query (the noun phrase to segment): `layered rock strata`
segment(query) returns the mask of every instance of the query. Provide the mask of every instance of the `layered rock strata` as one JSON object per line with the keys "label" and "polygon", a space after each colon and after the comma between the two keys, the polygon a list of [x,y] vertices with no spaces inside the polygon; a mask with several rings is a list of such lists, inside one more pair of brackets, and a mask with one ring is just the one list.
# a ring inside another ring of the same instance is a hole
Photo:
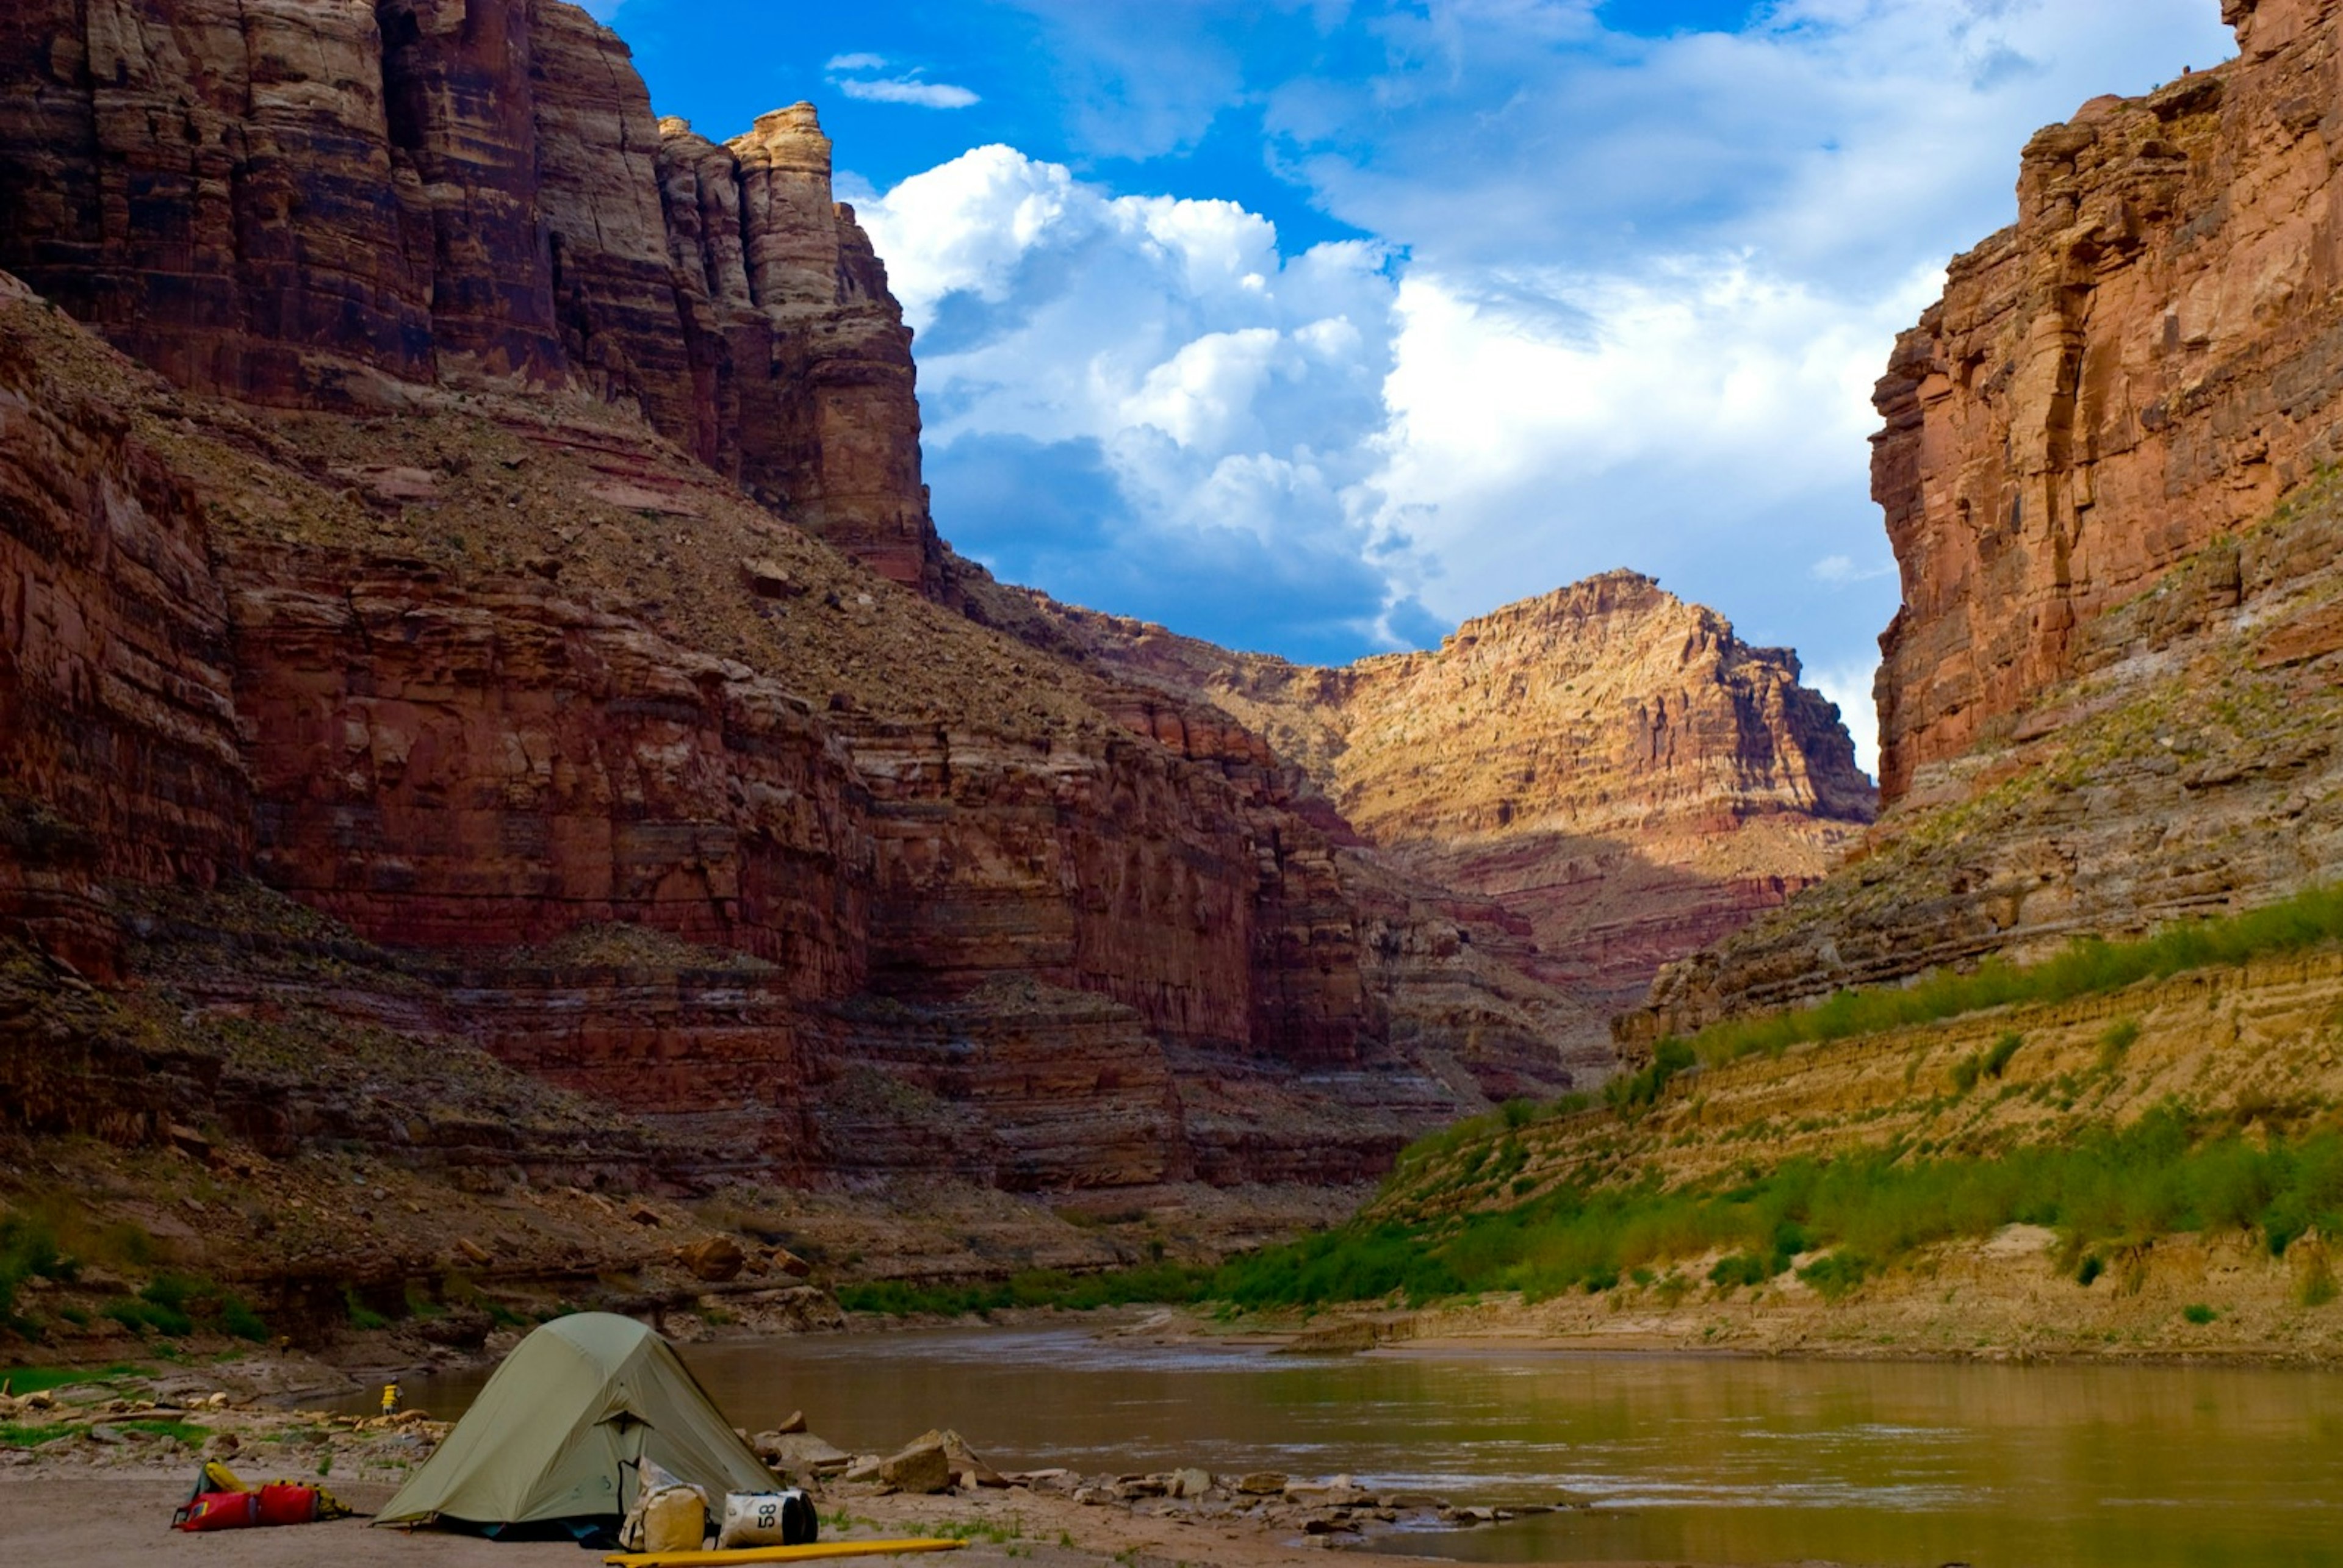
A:
{"label": "layered rock strata", "polygon": [[[457,1041],[677,1133],[700,1171],[743,1164],[801,1180],[930,1167],[1015,1188],[1363,1178],[1413,1130],[1496,1092],[1550,1092],[1572,1081],[1552,1030],[1568,1001],[1524,970],[1533,944],[1499,912],[1342,855],[1350,830],[1258,737],[1203,705],[1041,655],[929,601],[951,596],[920,483],[910,338],[867,237],[830,196],[829,143],[803,104],[721,146],[658,120],[617,38],[558,0],[356,0],[324,7],[195,0],[31,0],[0,23],[0,258],[180,388],[146,379],[19,291],[0,303],[1,462],[12,495],[0,706],[12,743],[0,782],[0,914],[51,984],[162,985],[154,960],[123,960],[126,912],[155,891],[265,884],[366,949],[347,983],[262,985],[226,949],[165,966],[196,1016],[301,1016],[326,1039]],[[674,949],[611,965],[546,963],[545,947],[605,927]],[[874,1077],[944,1111],[881,1135],[864,1101]],[[129,1091],[78,1131],[159,1127],[157,1104]],[[993,1016],[980,1001],[1021,989],[1052,1000]]]}
{"label": "layered rock strata", "polygon": [[[165,985],[190,1017],[303,1018],[319,1040],[406,1040],[419,1061],[453,1041],[618,1108],[700,1173],[748,1168],[800,1180],[936,1168],[1021,1189],[1185,1180],[1350,1181],[1369,1175],[1413,1130],[1517,1085],[1552,1092],[1569,1072],[1533,1027],[1437,1064],[1390,1023],[1412,987],[1538,989],[1499,966],[1396,969],[1378,955],[1413,939],[1413,906],[1367,913],[1330,839],[1291,808],[1259,742],[1200,726],[1166,744],[1127,727],[1128,694],[873,577],[750,504],[721,478],[593,403],[426,396],[397,419],[252,412],[186,397],[146,377],[21,291],[0,304],[0,407],[41,411],[12,429],[10,657],[0,667],[0,710],[9,715],[11,832],[0,844],[11,930],[46,961],[125,973],[131,998]],[[158,968],[115,960],[145,900],[250,876],[331,921],[367,955],[333,980],[269,981],[233,943]],[[158,1130],[168,1106],[125,1089],[87,1098],[85,1131]],[[603,926],[642,932],[647,950],[592,961],[539,950]],[[11,1061],[43,1060],[38,1006],[0,1019]],[[879,1137],[868,1090],[877,1081],[930,1107]],[[160,1050],[125,1022],[87,1032],[83,1054]],[[30,1081],[14,1104],[72,1120],[83,1100]],[[66,1079],[138,1085],[156,1071],[85,1067]]]}
{"label": "layered rock strata", "polygon": [[1745,646],[1721,616],[1675,598],[1639,574],[1615,571],[1467,622],[1433,652],[1378,657],[1342,669],[1298,667],[1272,658],[1232,654],[1157,628],[981,587],[968,590],[978,612],[1148,689],[1173,694],[1239,722],[1302,769],[1338,836],[1348,830],[1420,885],[1473,896],[1518,921],[1525,968],[1575,998],[1588,1018],[1639,1000],[1660,966],[1722,937],[1824,875],[1871,819],[1875,799],[1834,707],[1799,681],[1795,654]]}
{"label": "layered rock strata", "polygon": [[[118,941],[102,890],[108,879],[211,881],[248,857],[252,834],[249,778],[236,728],[227,602],[206,559],[200,500],[116,407],[106,380],[55,376],[21,336],[0,346],[0,920],[30,934],[46,952],[101,980],[114,973]],[[22,286],[0,275],[0,310],[21,318],[45,310]]]}
{"label": "layered rock strata", "polygon": [[1640,1040],[1736,1012],[1996,955],[2036,956],[2077,935],[2137,932],[2169,918],[2258,905],[2332,875],[2343,833],[2343,776],[2331,755],[2343,642],[2335,463],[2343,426],[2337,147],[2343,7],[2333,0],[2230,0],[2241,56],[2137,99],[2099,98],[2026,146],[2017,224],[1953,263],[1946,295],[1900,343],[1880,392],[1874,481],[1903,570],[1904,605],[1882,643],[1883,786],[1894,805],[1862,859],[1772,918],[1661,978],[1648,1012],[1623,1023]]}
{"label": "layered rock strata", "polygon": [[910,337],[866,236],[830,195],[830,147],[809,105],[778,112],[722,149],[652,117],[648,94],[617,36],[561,0],[396,0],[303,6],[214,0],[25,0],[0,20],[0,265],[184,387],[285,407],[379,409],[401,407],[413,385],[581,387],[640,410],[656,429],[893,580],[933,588],[940,558],[920,482]]}
{"label": "layered rock strata", "polygon": [[2027,143],[2018,180],[2019,220],[1952,264],[1946,295],[1899,343],[1877,398],[1886,426],[1875,445],[1874,484],[1901,568],[1905,603],[1885,636],[1879,688],[1885,798],[1938,799],[1935,770],[1978,744],[2006,741],[2041,693],[2074,677],[2094,622],[2155,583],[2175,563],[2265,514],[2280,497],[2341,455],[2343,346],[2338,192],[2338,5],[2333,0],[2227,0],[2242,56],[2217,69],[2186,75],[2143,99],[2098,98]]}
{"label": "layered rock strata", "polygon": [[1891,811],[1853,864],[1735,937],[1662,973],[1647,1010],[1621,1023],[1641,1043],[1754,1008],[1800,1002],[1845,985],[1888,983],[1940,965],[1966,966],[1986,957],[2039,958],[2077,936],[2139,933],[2164,920],[2258,905],[2331,878],[2343,858],[2343,759],[2334,745],[2343,709],[2343,491],[2331,478],[2316,484],[2261,524],[2181,562],[2146,595],[2096,619],[2077,641],[2077,678],[2039,693],[2009,738],[1934,769],[1950,800]]}

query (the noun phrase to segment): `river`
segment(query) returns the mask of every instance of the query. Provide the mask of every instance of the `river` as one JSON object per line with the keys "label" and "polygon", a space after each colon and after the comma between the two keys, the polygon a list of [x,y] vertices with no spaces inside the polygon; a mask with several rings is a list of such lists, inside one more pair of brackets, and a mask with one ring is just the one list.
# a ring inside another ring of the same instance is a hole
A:
{"label": "river", "polygon": [[[2343,1374],[2237,1368],[1819,1362],[1519,1352],[1399,1352],[1322,1360],[1221,1345],[1159,1347],[1070,1331],[973,1330],[805,1338],[688,1347],[685,1358],[734,1422],[755,1432],[801,1408],[816,1432],[858,1452],[889,1450],[930,1426],[955,1427],[995,1466],[1128,1473],[1195,1463],[1222,1473],[1263,1469],[1437,1493],[1461,1503],[1575,1503],[1586,1505],[1477,1531],[1411,1533],[1386,1543],[1394,1549],[1476,1562],[1550,1563],[1665,1559],[1725,1564],[1795,1561],[1986,1568],[2236,1568],[2343,1564]],[[478,1377],[409,1385],[409,1401],[444,1416],[463,1407]]]}

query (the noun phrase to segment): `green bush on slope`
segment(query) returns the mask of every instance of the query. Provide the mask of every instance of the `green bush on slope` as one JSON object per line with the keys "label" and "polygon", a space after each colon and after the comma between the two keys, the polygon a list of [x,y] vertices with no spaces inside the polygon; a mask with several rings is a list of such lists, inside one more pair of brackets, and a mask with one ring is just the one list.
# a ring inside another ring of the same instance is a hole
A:
{"label": "green bush on slope", "polygon": [[[1996,1157],[1906,1158],[1892,1148],[1824,1162],[1802,1159],[1731,1187],[1564,1187],[1511,1211],[1469,1214],[1443,1230],[1413,1233],[1421,1261],[1407,1280],[1411,1293],[1437,1293],[1448,1276],[1455,1292],[1518,1290],[1535,1299],[1719,1251],[1731,1265],[1718,1285],[1758,1284],[1788,1270],[1798,1255],[1827,1251],[1800,1275],[1829,1297],[1845,1293],[1869,1273],[1933,1241],[1986,1235],[2014,1221],[2057,1228],[2077,1247],[2188,1231],[2254,1228],[2278,1255],[2308,1230],[2343,1228],[2343,1133],[2330,1129],[2297,1140],[2273,1136],[2265,1146],[2166,1106],[2126,1129],[2086,1128],[2067,1146],[2021,1148]],[[1410,1233],[1388,1225],[1333,1232],[1232,1262],[1207,1293],[1257,1305],[1295,1305],[1378,1297],[1393,1290],[1391,1251]]]}
{"label": "green bush on slope", "polygon": [[1701,1031],[1684,1044],[1703,1062],[1716,1064],[1760,1052],[1777,1053],[1790,1046],[1883,1032],[2016,1003],[2055,1003],[2207,967],[2239,964],[2260,956],[2298,950],[2343,938],[2343,887],[2318,888],[2267,907],[2235,916],[2179,922],[2136,940],[2077,940],[2049,960],[2024,967],[1992,959],[1967,974],[1939,970],[1907,986],[1841,990],[1816,1006],[1725,1021]]}
{"label": "green bush on slope", "polygon": [[[2099,1242],[2134,1242],[2176,1232],[2256,1229],[2277,1255],[2312,1227],[2343,1232],[2343,1132],[2332,1128],[2261,1144],[2167,1106],[2127,1128],[2087,1127],[2068,1146],[2018,1149],[1996,1157],[1900,1158],[1893,1148],[1825,1162],[1802,1159],[1737,1184],[1664,1191],[1654,1183],[1594,1188],[1566,1185],[1508,1211],[1473,1213],[1437,1230],[1393,1222],[1359,1223],[1237,1258],[1212,1271],[1163,1265],[1105,1274],[1027,1273],[1000,1284],[930,1288],[888,1283],[846,1287],[839,1297],[850,1311],[980,1312],[1007,1308],[1220,1302],[1246,1311],[1515,1291],[1539,1300],[1574,1290],[1611,1291],[1623,1277],[1648,1284],[1690,1258],[1724,1253],[1708,1280],[1722,1290],[1765,1284],[1787,1271],[1834,1301],[1921,1246],[2026,1222],[2060,1230],[2076,1256]],[[2075,1276],[2086,1286],[2096,1274],[2094,1251]]]}
{"label": "green bush on slope", "polygon": [[[2343,1130],[2255,1143],[2169,1106],[2125,1129],[2085,1127],[2066,1146],[2020,1149],[1999,1156],[1912,1158],[1899,1145],[1825,1162],[1800,1159],[1728,1188],[1565,1183],[1506,1211],[1475,1212],[1435,1225],[1367,1221],[1234,1259],[1214,1271],[1160,1266],[1101,1275],[1026,1274],[1001,1284],[923,1289],[890,1283],[846,1288],[840,1296],[851,1311],[967,1312],[1021,1306],[1223,1302],[1247,1310],[1516,1290],[1538,1299],[1574,1289],[1609,1291],[1624,1276],[1653,1289],[1684,1288],[1672,1263],[1722,1252],[1712,1283],[1725,1289],[1765,1282],[1787,1271],[1833,1301],[1921,1246],[2026,1221],[2062,1231],[2077,1282],[2087,1286],[2105,1264],[2091,1245],[2222,1228],[2258,1230],[2275,1256],[2309,1230],[2343,1231]],[[1610,1083],[1604,1099],[1616,1115],[1636,1118],[1696,1064],[1926,1023],[2011,1003],[2048,1003],[2343,939],[2343,888],[2325,888],[2239,916],[2177,924],[2135,941],[2086,940],[2032,967],[1989,961],[1970,974],[1936,973],[1908,987],[1842,991],[1819,1006],[1719,1024],[1689,1040],[1663,1040],[1647,1067]],[[1521,1101],[1427,1136],[1402,1152],[1385,1195],[1435,1194],[1459,1185],[1443,1161],[1463,1155],[1465,1178],[1494,1193],[1527,1160],[1515,1134],[1548,1116],[1588,1111],[1589,1099],[1576,1094],[1544,1110]],[[2025,1043],[2014,1031],[1956,1066],[1959,1090],[2002,1076]],[[2140,1035],[2137,1020],[2114,1024],[2102,1039],[2102,1066],[2113,1067]],[[1540,1178],[1522,1176],[1516,1197]]]}

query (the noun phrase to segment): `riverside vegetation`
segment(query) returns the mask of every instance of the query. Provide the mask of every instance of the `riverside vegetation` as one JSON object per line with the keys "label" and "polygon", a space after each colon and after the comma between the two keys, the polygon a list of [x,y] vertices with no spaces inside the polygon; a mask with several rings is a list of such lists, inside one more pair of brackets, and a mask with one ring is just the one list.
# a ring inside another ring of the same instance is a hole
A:
{"label": "riverside vegetation", "polygon": [[[1664,1100],[1695,1091],[1705,1072],[1752,1058],[1879,1036],[1988,1012],[2110,996],[2137,985],[2335,946],[2343,937],[2343,890],[2324,888],[2238,916],[2176,924],[2133,941],[2083,940],[2033,966],[1997,961],[1900,988],[1843,991],[1816,1007],[1730,1021],[1690,1038],[1664,1040],[1644,1070],[1613,1081],[1603,1104],[1579,1094],[1545,1105],[1521,1100],[1417,1141],[1403,1153],[1378,1199],[1352,1223],[1202,1269],[1159,1262],[1107,1274],[1021,1273],[1004,1282],[935,1288],[881,1282],[840,1292],[850,1311],[964,1313],[1032,1307],[1208,1302],[1238,1312],[1519,1292],[1528,1302],[1635,1285],[1670,1306],[1697,1290],[1720,1298],[1790,1275],[1833,1302],[1935,1244],[2028,1224],[2056,1232],[2056,1267],[2082,1290],[2160,1237],[2245,1231],[2278,1259],[2306,1237],[2343,1231],[2343,1120],[2330,1096],[2281,1101],[2250,1092],[2220,1108],[2167,1098],[2127,1118],[2075,1109],[2120,1081],[2142,1026],[2118,1017],[2096,1032],[2090,1062],[2022,1088],[2013,1081],[2027,1038],[2007,1028],[1952,1062],[1942,1085],[1921,1085],[1907,1068],[1909,1100],[1941,1111],[1965,1103],[2032,1101],[2056,1114],[2055,1140],[1938,1141],[1900,1133],[1869,1144],[1762,1162],[1755,1148],[1704,1178],[1670,1181],[1655,1161],[1624,1158],[1604,1140],[1638,1127]],[[1594,1152],[1560,1174],[1537,1169],[1536,1135],[1566,1130]],[[2322,1307],[2338,1293],[2322,1251],[2293,1287],[2298,1306]],[[1755,1142],[1747,1124],[1705,1131],[1712,1143]]]}

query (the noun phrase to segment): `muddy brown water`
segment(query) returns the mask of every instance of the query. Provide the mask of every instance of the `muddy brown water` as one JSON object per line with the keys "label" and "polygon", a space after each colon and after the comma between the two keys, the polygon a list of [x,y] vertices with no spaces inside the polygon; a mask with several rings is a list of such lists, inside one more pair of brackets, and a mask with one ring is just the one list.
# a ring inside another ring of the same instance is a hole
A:
{"label": "muddy brown water", "polygon": [[[1193,1464],[1225,1473],[1263,1469],[1437,1493],[1461,1503],[1578,1505],[1488,1529],[1401,1534],[1389,1549],[1474,1562],[1559,1563],[1628,1560],[1743,1564],[1806,1560],[1934,1568],[2161,1568],[2343,1564],[2343,1373],[2229,1368],[1816,1362],[1515,1352],[1399,1352],[1331,1359],[1282,1356],[1248,1346],[1149,1346],[1075,1331],[970,1330],[806,1338],[687,1347],[686,1359],[734,1422],[755,1432],[801,1408],[816,1432],[855,1452],[884,1451],[931,1426],[957,1427],[996,1466],[1129,1473]],[[460,1412],[484,1379],[478,1374],[409,1384],[409,1402],[444,1417]]]}

